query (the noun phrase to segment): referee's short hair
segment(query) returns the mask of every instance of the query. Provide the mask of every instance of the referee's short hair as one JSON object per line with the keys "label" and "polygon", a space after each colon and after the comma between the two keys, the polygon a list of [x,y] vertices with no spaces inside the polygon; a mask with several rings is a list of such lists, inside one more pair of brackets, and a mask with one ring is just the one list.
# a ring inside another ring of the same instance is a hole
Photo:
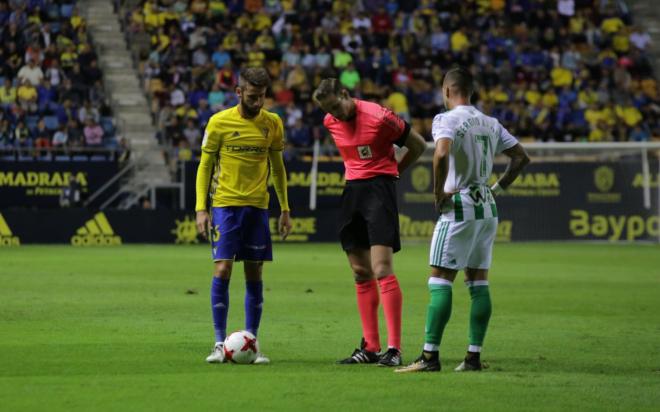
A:
{"label": "referee's short hair", "polygon": [[317,102],[326,98],[332,95],[339,96],[341,92],[344,88],[341,84],[339,80],[335,78],[326,78],[321,81],[319,85],[314,92],[312,98]]}
{"label": "referee's short hair", "polygon": [[239,87],[243,87],[247,84],[257,87],[261,88],[270,86],[270,77],[268,73],[264,68],[258,67],[248,67],[250,68],[245,68],[240,71],[239,80]]}
{"label": "referee's short hair", "polygon": [[465,67],[456,67],[449,70],[444,76],[443,85],[446,85],[458,93],[467,98],[471,97],[474,92],[474,79],[471,73]]}

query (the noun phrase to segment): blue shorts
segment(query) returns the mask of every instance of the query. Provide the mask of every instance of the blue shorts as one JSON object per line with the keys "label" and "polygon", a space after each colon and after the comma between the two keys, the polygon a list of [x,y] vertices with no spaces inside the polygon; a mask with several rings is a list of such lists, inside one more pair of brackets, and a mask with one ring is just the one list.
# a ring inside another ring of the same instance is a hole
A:
{"label": "blue shorts", "polygon": [[214,261],[223,260],[272,261],[272,247],[268,211],[250,206],[233,206],[231,207],[213,207],[211,216],[212,232],[211,236],[212,254]]}

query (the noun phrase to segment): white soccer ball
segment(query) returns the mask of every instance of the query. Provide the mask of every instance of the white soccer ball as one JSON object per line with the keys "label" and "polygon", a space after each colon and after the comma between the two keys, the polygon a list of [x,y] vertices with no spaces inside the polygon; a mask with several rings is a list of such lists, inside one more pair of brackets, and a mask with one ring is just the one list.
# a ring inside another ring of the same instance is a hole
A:
{"label": "white soccer ball", "polygon": [[257,339],[253,334],[244,330],[232,333],[225,339],[224,348],[225,359],[230,362],[240,364],[251,364],[256,360],[259,350]]}

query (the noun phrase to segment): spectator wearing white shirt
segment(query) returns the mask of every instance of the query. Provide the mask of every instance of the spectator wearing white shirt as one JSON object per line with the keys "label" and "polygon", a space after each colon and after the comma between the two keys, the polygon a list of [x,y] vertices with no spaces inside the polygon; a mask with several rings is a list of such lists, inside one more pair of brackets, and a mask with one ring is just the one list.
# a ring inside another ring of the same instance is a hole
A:
{"label": "spectator wearing white shirt", "polygon": [[352,23],[353,27],[357,30],[363,29],[370,30],[372,25],[371,20],[364,12],[362,12],[353,18]]}
{"label": "spectator wearing white shirt", "polygon": [[286,109],[286,123],[288,128],[292,128],[298,120],[302,119],[303,114],[301,109],[292,102],[290,102]]}
{"label": "spectator wearing white shirt", "polygon": [[52,143],[53,147],[63,147],[66,145],[68,140],[68,136],[67,129],[65,125],[61,125],[58,129],[54,134],[52,139]]}
{"label": "spectator wearing white shirt", "polygon": [[174,107],[178,107],[184,104],[186,99],[185,100],[185,95],[183,91],[179,88],[173,85],[170,94],[170,104]]}
{"label": "spectator wearing white shirt", "polygon": [[98,123],[100,119],[100,114],[97,108],[93,107],[90,100],[86,100],[83,107],[80,108],[78,112],[78,119],[81,123],[85,123],[89,120],[93,120],[96,123]]}
{"label": "spectator wearing white shirt", "polygon": [[638,49],[644,51],[648,47],[651,42],[651,38],[647,31],[646,33],[640,26],[635,26],[629,38],[630,42]]}
{"label": "spectator wearing white shirt", "polygon": [[59,66],[59,63],[57,59],[53,59],[50,67],[46,71],[45,76],[50,82],[53,87],[58,87],[62,82],[64,76]]}
{"label": "spectator wearing white shirt", "polygon": [[44,74],[40,67],[31,59],[26,66],[25,64],[19,71],[17,76],[20,82],[27,80],[31,84],[36,87],[39,85],[44,77]]}
{"label": "spectator wearing white shirt", "polygon": [[52,41],[54,37],[52,33],[50,24],[46,23],[42,27],[40,31],[39,38],[41,44],[44,48],[48,48],[52,42]]}
{"label": "spectator wearing white shirt", "polygon": [[356,53],[362,45],[362,40],[361,36],[357,33],[355,29],[351,29],[350,33],[343,36],[342,41],[342,45],[347,52],[351,53]]}
{"label": "spectator wearing white shirt", "polygon": [[564,17],[569,18],[574,16],[575,14],[575,1],[573,0],[558,0],[557,5],[557,9],[559,14]]}

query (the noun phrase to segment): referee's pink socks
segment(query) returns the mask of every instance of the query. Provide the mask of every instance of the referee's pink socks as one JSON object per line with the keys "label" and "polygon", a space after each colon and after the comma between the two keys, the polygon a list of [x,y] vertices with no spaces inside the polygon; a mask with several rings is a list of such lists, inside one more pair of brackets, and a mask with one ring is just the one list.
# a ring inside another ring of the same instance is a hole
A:
{"label": "referee's pink socks", "polygon": [[392,274],[378,280],[383,308],[387,324],[388,338],[388,348],[392,348],[401,349],[401,334],[402,312],[402,303],[403,301],[402,294],[396,275]]}
{"label": "referee's pink socks", "polygon": [[361,319],[363,332],[363,336],[366,342],[366,350],[372,352],[380,352],[380,346],[378,320],[378,315],[379,295],[377,282],[374,278],[367,281],[355,283],[356,287],[357,301]]}

